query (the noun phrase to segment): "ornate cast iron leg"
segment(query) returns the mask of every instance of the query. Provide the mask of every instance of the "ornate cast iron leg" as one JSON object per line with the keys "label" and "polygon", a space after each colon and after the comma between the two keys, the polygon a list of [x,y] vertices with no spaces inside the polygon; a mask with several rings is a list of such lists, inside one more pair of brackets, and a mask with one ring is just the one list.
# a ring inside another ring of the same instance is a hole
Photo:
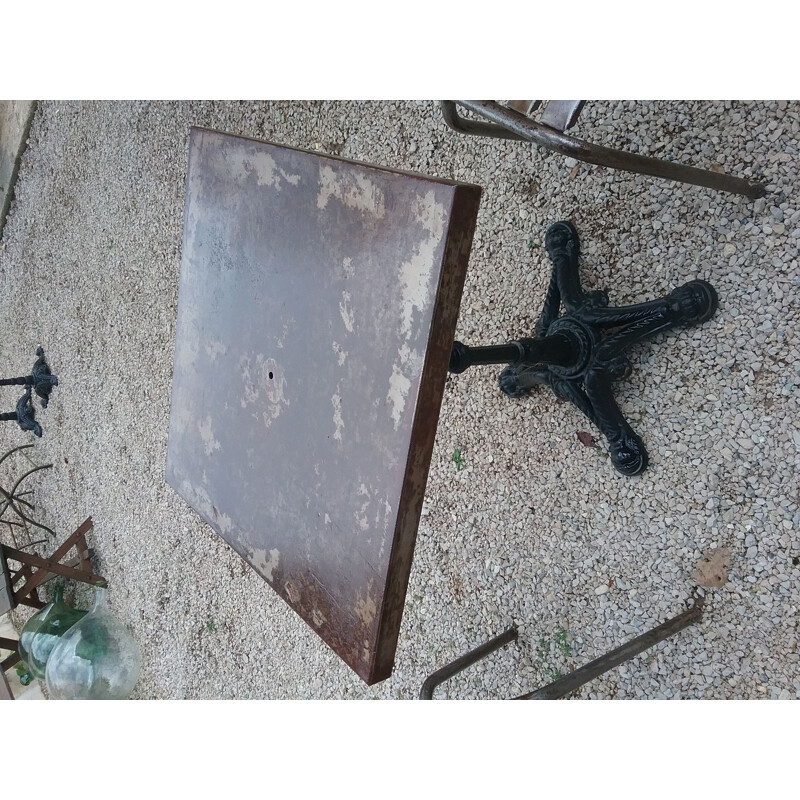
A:
{"label": "ornate cast iron leg", "polygon": [[[584,292],[579,282],[578,265],[580,252],[578,232],[570,222],[558,222],[550,226],[545,237],[545,246],[553,265],[550,283],[534,339],[523,339],[495,347],[469,348],[456,341],[450,367],[452,372],[460,372],[475,364],[510,363],[499,375],[500,389],[510,397],[521,397],[540,385],[549,385],[556,395],[573,403],[601,430],[608,440],[612,462],[619,473],[636,476],[647,467],[648,457],[642,441],[626,421],[613,396],[612,382],[630,375],[631,366],[624,353],[629,347],[656,333],[675,327],[702,324],[714,315],[718,301],[715,289],[705,281],[695,280],[677,288],[664,298],[646,303],[609,309],[607,293],[600,291]],[[567,313],[559,317],[562,303]]]}
{"label": "ornate cast iron leg", "polygon": [[18,400],[15,412],[5,413],[0,413],[0,421],[17,421],[21,429],[31,431],[38,437],[42,437],[42,428],[35,419],[35,410],[31,398],[31,387],[28,386],[24,395]]}
{"label": "ornate cast iron leg", "polygon": [[39,347],[36,352],[37,358],[31,370],[31,374],[27,376],[7,379],[0,379],[0,386],[11,385],[17,385],[32,386],[37,395],[41,398],[41,407],[47,407],[52,389],[58,385],[58,379],[51,371],[46,361],[43,348]]}
{"label": "ornate cast iron leg", "polygon": [[41,399],[41,404],[43,408],[47,407],[52,388],[58,385],[58,378],[51,371],[45,359],[44,351],[42,347],[38,347],[36,353],[38,357],[32,369],[32,375],[34,390]]}
{"label": "ornate cast iron leg", "polygon": [[32,431],[37,437],[42,437],[42,429],[35,417],[35,411],[32,401],[31,393],[33,389],[41,400],[42,407],[46,409],[53,388],[58,385],[58,379],[51,371],[46,361],[43,347],[38,347],[36,352],[37,358],[32,368],[30,375],[16,378],[0,379],[0,386],[19,385],[27,387],[25,393],[18,401],[14,412],[0,413],[0,421],[17,421],[22,430]]}

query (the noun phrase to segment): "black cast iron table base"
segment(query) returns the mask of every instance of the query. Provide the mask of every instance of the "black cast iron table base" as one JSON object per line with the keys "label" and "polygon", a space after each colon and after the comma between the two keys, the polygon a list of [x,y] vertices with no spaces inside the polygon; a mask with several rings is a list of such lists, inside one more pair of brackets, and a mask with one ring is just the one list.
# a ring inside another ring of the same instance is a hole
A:
{"label": "black cast iron table base", "polygon": [[[556,222],[547,229],[545,247],[553,265],[549,287],[534,338],[525,338],[497,346],[469,347],[459,342],[454,343],[449,369],[453,373],[461,373],[472,365],[509,363],[499,376],[500,389],[509,397],[522,397],[539,385],[548,385],[558,397],[571,401],[596,425],[608,441],[611,460],[618,472],[630,476],[640,474],[647,466],[648,456],[642,440],[631,428],[614,399],[612,382],[630,375],[631,365],[624,353],[631,346],[655,334],[672,328],[699,325],[712,317],[718,305],[717,294],[710,284],[702,280],[693,280],[677,288],[661,299],[629,306],[609,307],[605,291],[584,292],[580,284],[578,269],[580,251],[578,234],[571,222]],[[559,315],[563,303],[565,314]]]}

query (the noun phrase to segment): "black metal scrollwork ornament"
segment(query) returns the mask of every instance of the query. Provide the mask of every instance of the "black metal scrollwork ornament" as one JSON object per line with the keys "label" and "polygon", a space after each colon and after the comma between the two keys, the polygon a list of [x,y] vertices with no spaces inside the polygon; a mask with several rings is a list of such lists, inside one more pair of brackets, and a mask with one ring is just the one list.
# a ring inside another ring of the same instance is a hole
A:
{"label": "black metal scrollwork ornament", "polygon": [[42,437],[42,428],[35,418],[35,410],[32,400],[32,390],[39,396],[42,408],[47,408],[53,387],[58,386],[58,378],[52,373],[46,360],[43,348],[39,347],[36,352],[37,358],[31,370],[31,375],[14,378],[0,379],[0,386],[17,385],[25,386],[26,390],[22,397],[17,402],[15,411],[6,413],[0,413],[0,421],[16,421],[22,430],[33,432],[36,437]]}

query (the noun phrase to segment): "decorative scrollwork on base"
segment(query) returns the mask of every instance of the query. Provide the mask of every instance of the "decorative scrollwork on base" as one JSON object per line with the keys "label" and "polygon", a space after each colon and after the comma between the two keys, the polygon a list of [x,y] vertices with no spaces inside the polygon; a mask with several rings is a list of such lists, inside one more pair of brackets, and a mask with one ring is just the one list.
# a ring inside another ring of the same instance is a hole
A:
{"label": "decorative scrollwork on base", "polygon": [[33,432],[35,436],[42,437],[42,428],[35,418],[35,409],[32,403],[31,390],[30,385],[26,390],[25,394],[18,400],[16,407],[16,415],[18,424],[22,430]]}
{"label": "decorative scrollwork on base", "polygon": [[[642,440],[631,428],[615,401],[611,387],[612,382],[627,377],[631,371],[630,362],[623,353],[633,345],[657,333],[674,328],[701,324],[712,317],[718,306],[717,293],[710,284],[702,280],[693,280],[675,289],[666,297],[645,303],[620,307],[608,307],[608,295],[603,291],[584,292],[580,284],[578,269],[580,242],[577,231],[570,222],[558,222],[549,227],[545,237],[545,247],[553,264],[551,277],[542,313],[536,326],[534,340],[521,340],[525,353],[537,353],[535,344],[558,333],[569,335],[572,345],[570,361],[558,364],[522,359],[507,366],[499,375],[500,389],[509,397],[520,398],[539,385],[549,385],[557,397],[571,401],[600,429],[608,441],[611,460],[618,472],[628,476],[640,474],[648,465],[648,456]],[[462,357],[460,372],[470,366],[467,348],[458,343]],[[563,304],[566,313],[558,315]]]}
{"label": "decorative scrollwork on base", "polygon": [[41,346],[37,348],[36,354],[38,357],[32,369],[33,388],[36,393],[41,399],[41,404],[43,408],[47,407],[52,389],[58,385],[58,378],[52,374],[49,366],[46,361],[43,348]]}

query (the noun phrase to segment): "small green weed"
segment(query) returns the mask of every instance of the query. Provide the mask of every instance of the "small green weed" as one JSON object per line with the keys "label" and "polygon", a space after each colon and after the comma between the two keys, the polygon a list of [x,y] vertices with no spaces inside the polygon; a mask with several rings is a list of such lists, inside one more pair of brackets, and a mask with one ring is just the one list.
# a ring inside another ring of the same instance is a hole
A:
{"label": "small green weed", "polygon": [[567,657],[571,656],[571,647],[567,640],[569,633],[565,630],[559,628],[555,634],[555,638],[557,646],[562,656]]}
{"label": "small green weed", "polygon": [[456,448],[453,453],[452,459],[456,466],[458,470],[463,470],[466,466],[466,459],[463,457],[461,448]]}
{"label": "small green weed", "polygon": [[215,632],[217,628],[216,625],[214,618],[210,618],[206,623],[206,627],[209,632]]}
{"label": "small green weed", "polygon": [[572,650],[568,641],[570,633],[562,628],[557,628],[553,635],[552,640],[545,636],[540,637],[535,655],[535,661],[542,675],[554,682],[564,676],[564,672],[556,667],[554,663],[566,661],[572,654]]}
{"label": "small green weed", "polygon": [[545,637],[540,637],[540,638],[536,653],[536,660],[543,663],[549,654],[549,646]]}

